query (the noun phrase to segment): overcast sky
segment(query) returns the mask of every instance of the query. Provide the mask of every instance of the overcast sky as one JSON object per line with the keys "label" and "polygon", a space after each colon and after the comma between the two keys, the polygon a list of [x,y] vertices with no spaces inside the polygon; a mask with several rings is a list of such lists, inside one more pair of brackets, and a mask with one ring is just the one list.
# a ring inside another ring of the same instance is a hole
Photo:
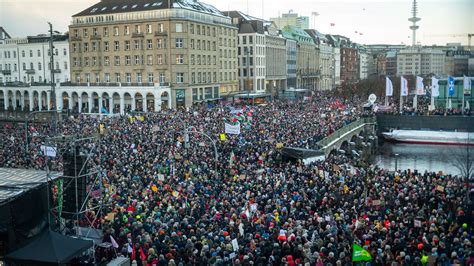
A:
{"label": "overcast sky", "polygon": [[[310,16],[310,25],[323,33],[339,34],[344,35],[359,43],[366,44],[385,43],[390,44],[411,43],[410,23],[407,19],[411,16],[411,0],[268,0],[204,0],[204,2],[211,4],[223,11],[228,10],[239,10],[245,12],[249,11],[251,15],[267,19],[292,10],[300,15]],[[56,30],[63,32],[67,31],[72,15],[101,0],[0,0],[0,26],[4,27],[11,36],[20,37],[45,33],[48,29],[47,21],[52,22]],[[418,0],[419,15],[422,19],[419,23],[420,28],[417,33],[417,40],[425,45],[438,44],[444,45],[448,42],[460,42],[467,45],[467,33],[474,33],[474,0]],[[312,12],[320,13],[318,17],[311,17]],[[331,28],[330,23],[334,23],[336,25]]]}

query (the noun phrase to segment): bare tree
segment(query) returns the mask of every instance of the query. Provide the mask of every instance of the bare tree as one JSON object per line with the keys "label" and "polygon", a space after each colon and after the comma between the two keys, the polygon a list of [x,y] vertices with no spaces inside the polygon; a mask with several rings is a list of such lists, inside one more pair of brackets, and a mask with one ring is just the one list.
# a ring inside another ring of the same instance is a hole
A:
{"label": "bare tree", "polygon": [[466,202],[469,198],[470,186],[470,182],[474,177],[474,150],[472,147],[471,138],[474,133],[467,133],[466,132],[467,136],[465,144],[462,148],[458,149],[450,149],[448,157],[454,167],[457,168],[461,176],[464,180],[467,189]]}

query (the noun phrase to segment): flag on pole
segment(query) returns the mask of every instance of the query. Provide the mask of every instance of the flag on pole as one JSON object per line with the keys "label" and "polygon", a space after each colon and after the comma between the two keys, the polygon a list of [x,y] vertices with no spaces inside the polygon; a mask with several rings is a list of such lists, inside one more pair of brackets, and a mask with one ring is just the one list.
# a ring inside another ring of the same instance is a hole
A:
{"label": "flag on pole", "polygon": [[405,79],[402,75],[401,78],[401,96],[408,96],[408,83],[407,79]]}
{"label": "flag on pole", "polygon": [[432,86],[431,84],[432,90],[432,94],[431,92],[432,97],[439,97],[439,86],[438,82],[439,80],[434,77],[432,77]]}
{"label": "flag on pole", "polygon": [[423,78],[422,78],[418,76],[416,78],[416,94],[419,95],[425,95],[424,85],[423,82]]}
{"label": "flag on pole", "polygon": [[464,76],[463,85],[463,92],[465,96],[470,96],[471,94],[471,79],[468,77]]}
{"label": "flag on pole", "polygon": [[372,259],[372,258],[369,252],[362,247],[356,244],[353,244],[353,249],[352,260],[353,262],[366,261],[371,261]]}
{"label": "flag on pole", "polygon": [[391,80],[387,77],[386,78],[386,96],[393,96],[393,84]]}
{"label": "flag on pole", "polygon": [[448,76],[447,83],[448,81],[447,85],[448,89],[448,96],[452,97],[454,94],[454,81],[455,83],[454,77],[450,76]]}
{"label": "flag on pole", "polygon": [[230,155],[229,164],[231,167],[232,167],[235,160],[235,156],[233,150],[232,151]]}
{"label": "flag on pole", "polygon": [[114,248],[119,248],[119,246],[115,239],[114,239],[112,235],[110,236],[112,245]]}

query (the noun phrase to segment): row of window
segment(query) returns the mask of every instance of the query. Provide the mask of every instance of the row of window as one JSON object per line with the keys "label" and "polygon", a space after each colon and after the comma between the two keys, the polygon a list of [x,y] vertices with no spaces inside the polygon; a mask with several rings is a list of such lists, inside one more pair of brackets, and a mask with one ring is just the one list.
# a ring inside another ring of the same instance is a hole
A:
{"label": "row of window", "polygon": [[[17,56],[16,51],[4,51],[4,55],[3,53],[5,59],[12,58],[16,58]],[[34,55],[33,50],[29,50],[29,56],[31,59]],[[26,52],[27,51],[23,50],[21,52],[23,58],[27,57],[26,56]],[[37,52],[37,57],[41,57],[41,50],[38,49]],[[64,47],[63,52],[64,56],[67,56],[67,49],[65,48]],[[59,51],[56,47],[55,51],[55,55],[59,55]],[[48,48],[47,53],[48,51],[48,56],[50,56],[50,51]],[[0,57],[1,59],[1,55],[0,53]]]}
{"label": "row of window", "polygon": [[[16,62],[14,65],[13,63],[13,69],[11,68],[11,64],[5,64],[5,70],[10,70],[15,72],[18,70]],[[34,63],[30,62],[28,70],[35,70]],[[41,71],[42,69],[42,63],[37,63],[37,70]],[[24,63],[22,63],[22,68],[23,70],[27,70],[27,65],[24,61]],[[59,64],[59,62],[55,62],[55,69],[60,69]],[[68,64],[65,60],[64,65],[64,69],[67,70],[68,68]],[[51,65],[52,64],[48,63],[48,70],[51,70]],[[3,64],[0,64],[0,71],[4,70],[3,69]]]}
{"label": "row of window", "polygon": [[[244,44],[242,45],[250,44],[254,44],[254,36],[250,35],[251,36],[242,35],[244,36],[239,36],[238,40],[238,44]],[[265,45],[265,37],[263,36],[257,36],[259,35],[255,36],[255,44]]]}
{"label": "row of window", "polygon": [[[79,83],[84,82],[90,83],[93,82],[98,83],[102,82],[101,80],[101,76],[98,72],[94,74],[95,78],[93,80],[90,73],[85,73],[83,79],[82,78],[81,74],[75,74],[75,81]],[[176,73],[176,83],[184,83],[184,73]],[[140,83],[144,82],[143,78],[142,73],[138,72],[135,75],[135,82]],[[154,73],[150,72],[147,76],[146,82],[150,83],[154,83],[155,81],[154,77]],[[121,73],[114,73],[114,82],[121,83],[122,81],[122,77]],[[132,83],[132,73],[125,73],[124,82],[128,83]],[[159,80],[158,78],[159,83],[166,83],[166,76],[164,72],[160,72],[159,75]],[[107,83],[111,82],[111,73],[104,73],[103,81]]]}
{"label": "row of window", "polygon": [[[146,24],[144,33],[142,30],[142,25],[134,25],[134,29],[133,33],[142,34],[140,33],[153,34],[153,24]],[[78,38],[78,37],[83,37],[85,38],[89,37],[89,29],[82,29],[82,36],[80,34],[79,29],[74,29],[74,37]],[[123,28],[122,34],[126,36],[131,34],[130,26],[126,24]],[[102,36],[107,37],[109,36],[109,27],[102,27]],[[112,32],[113,36],[119,36],[120,30],[118,26],[114,26]],[[157,23],[157,32],[164,33],[164,25],[161,23]],[[92,28],[91,36],[99,36],[99,28]],[[175,28],[176,32],[182,32],[182,23],[176,23]]]}

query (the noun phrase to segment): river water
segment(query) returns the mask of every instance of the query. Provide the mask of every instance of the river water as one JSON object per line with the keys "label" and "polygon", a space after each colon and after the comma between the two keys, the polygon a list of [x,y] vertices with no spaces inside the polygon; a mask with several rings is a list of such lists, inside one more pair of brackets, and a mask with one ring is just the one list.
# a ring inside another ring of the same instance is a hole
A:
{"label": "river water", "polygon": [[[427,171],[436,172],[442,171],[443,173],[455,175],[460,174],[460,170],[455,165],[460,163],[456,163],[457,159],[467,156],[467,152],[469,152],[473,157],[474,149],[472,146],[468,151],[465,146],[439,145],[400,144],[385,143],[379,147],[379,152],[375,159],[375,163],[381,168],[388,169],[392,171],[395,170],[396,163],[398,169],[404,170],[409,169],[421,172]],[[394,155],[398,153],[398,157]]]}

